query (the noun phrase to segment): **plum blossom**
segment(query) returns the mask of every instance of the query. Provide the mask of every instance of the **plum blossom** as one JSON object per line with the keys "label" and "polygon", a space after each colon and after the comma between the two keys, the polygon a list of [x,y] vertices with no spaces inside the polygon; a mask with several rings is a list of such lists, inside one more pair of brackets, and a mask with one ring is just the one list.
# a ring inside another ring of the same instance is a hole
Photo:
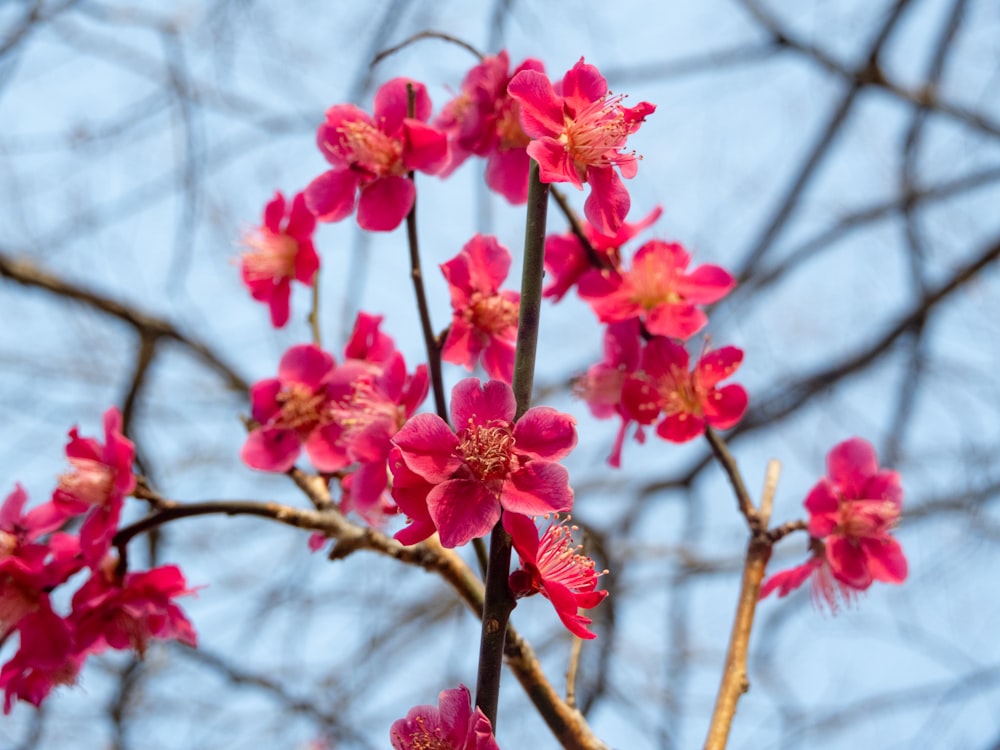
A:
{"label": "plum blossom", "polygon": [[641,220],[634,223],[624,222],[613,236],[602,235],[588,222],[583,222],[581,226],[584,235],[596,255],[592,260],[579,239],[572,231],[561,235],[550,235],[546,238],[544,250],[544,263],[546,272],[554,278],[543,290],[543,296],[558,302],[570,288],[577,284],[582,275],[595,267],[594,260],[598,261],[598,269],[621,270],[621,247],[654,223],[662,215],[662,208],[657,207]]}
{"label": "plum blossom", "polygon": [[686,341],[707,324],[707,316],[698,306],[717,302],[735,287],[735,279],[720,266],[702,265],[687,273],[691,257],[681,245],[652,239],[639,248],[628,271],[591,270],[580,278],[578,289],[580,295],[592,308],[601,321],[607,324],[643,315],[645,328],[652,334]]}
{"label": "plum blossom", "polygon": [[109,647],[118,650],[133,649],[143,656],[151,639],[175,640],[193,647],[197,641],[196,633],[184,613],[173,601],[177,597],[193,594],[196,590],[188,589],[182,572],[176,566],[168,565],[142,572],[128,573],[119,581],[114,574],[112,558],[101,569],[93,572],[91,578],[73,595],[70,619],[76,635],[77,652],[99,653]]}
{"label": "plum blossom", "polygon": [[471,155],[487,158],[486,182],[491,189],[501,194],[512,204],[521,204],[527,201],[529,161],[526,148],[531,141],[520,124],[520,105],[507,91],[510,80],[524,69],[544,73],[544,66],[539,60],[528,58],[511,73],[508,52],[502,51],[494,56],[487,56],[467,73],[458,96],[446,104],[434,124],[448,133],[452,160],[440,176],[448,176]]}
{"label": "plum blossom", "polygon": [[507,93],[520,104],[522,128],[533,139],[527,148],[527,154],[538,163],[541,182],[547,183],[568,182],[581,189],[584,182],[590,183],[591,191],[585,203],[585,215],[600,233],[611,236],[617,232],[629,211],[630,197],[618,174],[630,179],[637,173],[638,159],[634,152],[623,152],[628,136],[638,130],[645,118],[656,110],[647,101],[630,108],[622,106],[623,97],[610,95],[606,81],[595,66],[586,64],[582,57],[555,87],[541,71],[525,70],[512,77]]}
{"label": "plum blossom", "polygon": [[[373,231],[389,231],[396,228],[409,212],[415,202],[415,187],[407,175],[412,170],[434,175],[446,167],[449,157],[446,133],[426,124],[432,107],[425,85],[405,78],[396,78],[387,82],[376,92],[372,117],[351,104],[335,105],[326,111],[326,120],[317,130],[317,144],[332,168],[312,181],[305,191],[306,204],[321,222],[335,222],[344,219],[358,207],[357,221],[362,228]],[[408,117],[408,85],[414,91],[414,117]]]}
{"label": "plum blossom", "polygon": [[441,352],[444,361],[462,365],[471,371],[480,358],[490,378],[510,383],[513,377],[520,294],[515,291],[498,289],[509,273],[511,254],[494,237],[477,234],[465,245],[457,256],[440,266],[449,285],[453,314],[451,325]]}
{"label": "plum blossom", "polygon": [[593,639],[597,636],[586,627],[593,621],[579,613],[579,608],[588,609],[595,607],[607,596],[608,591],[596,591],[598,575],[593,559],[579,553],[581,547],[575,546],[572,533],[577,527],[567,527],[564,520],[550,525],[540,537],[534,522],[525,516],[513,513],[503,513],[502,520],[504,527],[510,535],[521,562],[521,567],[512,573],[509,580],[511,590],[517,599],[539,593],[551,601],[560,619],[570,632],[583,639]]}
{"label": "plum blossom", "polygon": [[249,249],[242,255],[241,266],[242,279],[254,299],[268,304],[272,323],[275,328],[281,328],[287,323],[290,315],[291,280],[296,280],[306,285],[312,284],[320,263],[312,241],[316,219],[306,206],[303,192],[296,194],[289,209],[283,194],[278,191],[265,208],[262,225],[243,237],[243,243]]}
{"label": "plum blossom", "polygon": [[422,705],[412,708],[405,717],[394,722],[390,730],[390,739],[394,750],[500,750],[493,735],[491,723],[481,709],[472,707],[470,694],[464,684],[455,689],[442,691],[439,695],[438,706]]}
{"label": "plum blossom", "polygon": [[806,563],[790,570],[777,573],[765,582],[761,591],[761,598],[776,590],[782,597],[812,577],[814,600],[827,604],[835,612],[838,599],[849,602],[854,595],[868,589],[875,580],[899,585],[907,578],[908,566],[900,544],[890,535],[901,514],[902,492],[898,472],[879,468],[876,454],[871,444],[860,438],[852,438],[836,445],[827,456],[827,475],[814,486],[803,502],[810,516],[809,523],[811,557]]}
{"label": "plum blossom", "polygon": [[[392,439],[397,451],[389,458],[394,477],[393,495],[400,507],[424,504],[444,547],[457,547],[490,531],[501,517],[501,510],[538,516],[571,509],[574,494],[568,483],[568,471],[556,462],[567,456],[577,441],[574,419],[549,407],[532,407],[515,423],[516,402],[509,384],[494,380],[483,384],[473,377],[460,381],[452,390],[451,417],[455,430],[437,415],[425,413],[412,417]],[[420,517],[426,531],[426,518]]]}
{"label": "plum blossom", "polygon": [[329,447],[336,437],[329,408],[332,401],[331,384],[335,364],[332,356],[315,345],[292,346],[283,356],[279,364],[278,377],[259,381],[250,390],[252,419],[260,425],[251,431],[241,451],[241,458],[250,467],[266,471],[284,472],[292,467],[304,447],[315,467],[322,471],[333,471],[341,466],[340,456],[331,456]]}
{"label": "plum blossom", "polygon": [[258,423],[246,440],[241,455],[247,466],[266,471],[286,471],[292,467],[304,448],[314,466],[322,472],[345,472],[341,505],[344,512],[356,511],[372,525],[380,525],[384,515],[396,512],[385,492],[388,480],[387,463],[391,438],[428,395],[429,381],[426,365],[418,366],[412,374],[407,372],[405,360],[390,338],[378,329],[383,318],[360,312],[344,352],[345,358],[339,366],[331,355],[313,345],[294,346],[286,352],[279,365],[278,377],[258,382],[251,388],[252,418]]}
{"label": "plum blossom", "polygon": [[732,384],[718,389],[718,383],[732,375],[742,362],[743,352],[732,345],[707,352],[700,358],[693,371],[689,371],[689,355],[684,347],[664,337],[654,337],[645,345],[640,370],[627,378],[623,386],[622,401],[625,413],[640,424],[650,425],[663,415],[656,429],[657,434],[667,441],[681,443],[693,439],[704,432],[707,425],[722,430],[732,428],[742,417],[749,402],[743,386]]}
{"label": "plum blossom", "polygon": [[70,431],[66,454],[73,470],[59,477],[59,484],[53,495],[53,503],[67,516],[87,514],[79,531],[81,553],[90,567],[98,565],[107,552],[117,528],[124,500],[135,488],[135,477],[132,471],[135,445],[122,434],[122,417],[117,408],[111,407],[104,413],[105,443],[101,444],[96,439],[80,437],[76,427]]}
{"label": "plum blossom", "polygon": [[49,607],[24,618],[19,629],[20,642],[18,650],[0,670],[0,689],[5,690],[3,714],[9,714],[16,699],[32,703],[37,709],[55,686],[74,684],[85,659],[85,655],[76,651],[74,647],[74,631],[69,623],[57,615]]}

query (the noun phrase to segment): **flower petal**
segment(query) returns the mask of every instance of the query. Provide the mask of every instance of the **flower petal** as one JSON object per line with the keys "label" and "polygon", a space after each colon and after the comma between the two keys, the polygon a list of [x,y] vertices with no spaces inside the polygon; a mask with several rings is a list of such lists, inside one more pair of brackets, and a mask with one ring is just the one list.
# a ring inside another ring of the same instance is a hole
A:
{"label": "flower petal", "polygon": [[557,461],[568,455],[577,443],[576,422],[571,416],[550,407],[538,406],[530,409],[515,423],[513,434],[516,452],[526,454],[535,459],[543,459]]}
{"label": "flower petal", "polygon": [[557,463],[541,460],[534,460],[512,474],[504,484],[501,491],[500,502],[505,510],[535,516],[571,510],[573,502],[573,490],[569,487],[568,474],[566,468]]}

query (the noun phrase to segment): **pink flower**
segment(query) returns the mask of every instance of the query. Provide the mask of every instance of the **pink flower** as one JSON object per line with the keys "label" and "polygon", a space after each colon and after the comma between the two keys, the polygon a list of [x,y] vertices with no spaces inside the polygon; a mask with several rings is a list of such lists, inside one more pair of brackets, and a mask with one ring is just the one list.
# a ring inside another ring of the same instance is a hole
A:
{"label": "pink flower", "polygon": [[[490,531],[500,518],[501,509],[532,516],[570,510],[574,495],[568,483],[568,471],[556,462],[567,455],[576,443],[575,421],[570,416],[547,407],[533,407],[514,424],[516,405],[510,385],[494,380],[482,385],[475,377],[460,381],[452,391],[451,414],[455,432],[437,415],[424,413],[412,417],[392,439],[400,454],[389,465],[395,476],[400,462],[408,471],[405,484],[412,494],[406,500],[410,505],[424,503],[444,546],[452,549]],[[395,484],[392,492],[399,503]],[[418,493],[425,491],[422,501]]]}
{"label": "pink flower", "polygon": [[452,160],[440,176],[447,176],[459,166],[471,155],[487,158],[486,180],[489,187],[504,196],[514,205],[527,201],[529,160],[526,149],[530,139],[521,127],[519,103],[508,95],[507,88],[512,77],[523,70],[533,70],[544,73],[544,66],[540,61],[530,58],[521,63],[512,75],[508,74],[510,58],[505,50],[494,56],[488,56],[470,70],[463,81],[461,93],[445,105],[434,125],[448,132]]}
{"label": "pink flower", "polygon": [[390,739],[394,750],[499,750],[489,720],[478,707],[473,709],[469,691],[463,684],[455,689],[442,691],[439,695],[438,707],[423,705],[412,708],[405,717],[394,722],[390,730]]}
{"label": "pink flower", "polygon": [[776,589],[782,597],[813,576],[815,601],[825,603],[836,612],[838,599],[849,602],[856,593],[867,589],[875,581],[899,584],[907,578],[908,566],[900,545],[890,534],[901,513],[902,491],[898,474],[894,471],[879,469],[876,454],[869,442],[859,438],[853,438],[836,445],[827,456],[828,476],[819,480],[803,502],[810,515],[809,525],[811,558],[801,566],[775,574],[762,586],[761,599]]}
{"label": "pink flower", "polygon": [[[440,172],[448,163],[448,141],[444,133],[426,124],[431,111],[431,102],[424,85],[405,78],[395,78],[384,84],[375,95],[373,117],[351,104],[336,105],[327,110],[326,121],[317,130],[317,145],[333,168],[313,180],[305,191],[306,204],[321,222],[334,222],[347,218],[358,204],[358,223],[365,230],[388,231],[396,228],[408,214],[415,201],[415,188],[407,173],[414,170],[433,175]],[[415,96],[414,118],[408,117],[408,85],[412,86]]]}
{"label": "pink flower", "polygon": [[85,560],[92,567],[98,565],[110,548],[112,538],[116,532],[124,498],[135,489],[135,477],[132,471],[134,444],[122,435],[122,417],[117,408],[111,407],[104,414],[105,441],[103,445],[93,438],[81,438],[75,426],[69,433],[70,440],[65,452],[73,471],[60,476],[58,486],[53,495],[53,503],[67,515],[88,514],[80,529],[80,547]]}
{"label": "pink flower", "polygon": [[546,183],[569,182],[580,189],[585,181],[591,185],[591,192],[585,204],[585,216],[603,235],[615,235],[629,211],[630,198],[615,168],[628,179],[637,173],[637,158],[634,152],[622,152],[628,138],[656,108],[645,101],[632,108],[622,107],[622,96],[609,96],[607,83],[596,67],[585,64],[582,57],[556,87],[539,71],[525,70],[512,77],[507,93],[521,105],[521,123],[526,133],[534,139],[527,147],[528,155],[539,163],[541,180]]}
{"label": "pink flower", "polygon": [[339,470],[356,464],[356,468],[343,479],[342,512],[356,511],[370,524],[380,526],[384,516],[395,512],[396,508],[385,494],[388,481],[387,462],[392,438],[425,399],[429,388],[427,365],[419,365],[412,375],[408,374],[403,356],[395,349],[392,339],[378,330],[382,317],[360,312],[352,337],[345,348],[345,362],[335,370],[331,380],[329,414],[333,424],[323,433],[328,442],[328,461]]}
{"label": "pink flower", "polygon": [[580,279],[578,289],[580,296],[589,303],[600,320],[605,323],[616,322],[643,315],[646,328],[651,334],[687,340],[707,324],[707,316],[697,305],[711,304],[723,298],[736,284],[731,275],[719,266],[703,265],[686,274],[691,257],[679,244],[652,240],[639,248],[633,260],[631,269],[626,272],[591,270]]}
{"label": "pink flower", "polygon": [[289,318],[290,285],[293,278],[307,285],[311,285],[320,264],[312,240],[316,219],[306,206],[303,192],[295,195],[290,211],[286,210],[286,200],[281,192],[277,192],[264,210],[263,225],[243,237],[243,243],[250,249],[242,255],[241,270],[243,281],[250,291],[253,299],[269,304],[272,324],[276,328],[284,327]]}
{"label": "pink flower", "polygon": [[839,444],[832,449],[827,458],[828,476],[815,485],[805,500],[805,507],[810,512],[809,531],[812,536],[826,540],[826,556],[834,576],[846,585],[859,590],[866,589],[875,580],[891,583],[903,583],[907,574],[907,564],[899,543],[889,535],[901,514],[902,491],[898,474],[894,471],[880,470],[873,447],[863,439],[853,438]]}
{"label": "pink flower", "polygon": [[[609,325],[604,333],[604,360],[589,368],[585,374],[576,379],[573,385],[573,395],[586,401],[591,413],[600,420],[617,415],[621,418],[621,426],[608,461],[610,465],[616,468],[620,466],[622,448],[626,432],[631,419],[626,413],[622,403],[623,388],[627,377],[638,369],[642,352],[639,323],[637,318]],[[640,429],[635,436],[640,442],[644,440],[644,434]]]}
{"label": "pink flower", "polygon": [[260,381],[251,388],[252,416],[259,426],[251,431],[241,451],[241,458],[250,467],[266,471],[284,472],[293,467],[303,447],[319,471],[334,471],[342,466],[341,456],[330,456],[330,446],[337,436],[327,434],[338,429],[332,424],[330,383],[334,370],[334,357],[312,344],[291,347],[284,355],[279,364],[278,377]]}
{"label": "pink flower", "polygon": [[580,547],[575,545],[571,534],[577,527],[566,527],[563,520],[550,525],[540,537],[534,522],[525,516],[513,513],[503,513],[502,520],[504,527],[510,535],[521,562],[521,568],[510,575],[510,587],[516,599],[540,593],[551,601],[559,617],[570,632],[583,639],[593,639],[597,636],[586,627],[593,621],[579,614],[579,608],[588,609],[595,607],[607,596],[608,591],[596,591],[598,577],[593,560],[579,553]]}
{"label": "pink flower", "polygon": [[730,376],[738,369],[743,357],[741,349],[730,346],[707,352],[701,357],[693,371],[689,371],[689,356],[684,347],[664,337],[653,337],[645,347],[640,371],[627,378],[623,388],[622,402],[627,415],[642,424],[652,424],[662,413],[663,417],[656,429],[658,436],[672,442],[686,442],[703,433],[707,425],[723,430],[731,428],[742,418],[748,403],[746,391],[736,384],[717,389],[717,384]]}
{"label": "pink flower", "polygon": [[181,609],[173,602],[175,598],[195,593],[194,589],[188,589],[183,574],[176,566],[169,565],[142,572],[125,574],[123,581],[116,581],[113,574],[103,570],[94,571],[91,577],[73,596],[69,620],[76,631],[76,650],[81,653],[99,653],[108,647],[119,650],[131,648],[143,655],[151,639],[176,640],[192,647],[196,645],[196,633]]}
{"label": "pink flower", "polygon": [[0,688],[5,691],[4,714],[11,712],[15,698],[31,703],[37,708],[55,686],[74,684],[86,656],[74,651],[74,631],[68,622],[53,613],[51,607],[47,606],[24,619],[19,629],[20,637],[19,649],[0,671]]}
{"label": "pink flower", "polygon": [[508,383],[512,381],[514,364],[520,296],[518,292],[498,289],[508,275],[511,259],[510,252],[493,237],[477,234],[467,243],[456,257],[440,266],[449,285],[453,314],[452,322],[440,356],[445,361],[461,365],[471,371],[480,358],[489,377]]}
{"label": "pink flower", "polygon": [[[546,271],[554,280],[543,290],[543,296],[550,297],[557,303],[572,286],[576,285],[582,275],[595,267],[576,234],[569,232],[562,235],[550,235],[545,239],[544,262]],[[662,209],[658,207],[637,223],[624,222],[613,236],[601,235],[588,221],[582,224],[583,232],[600,262],[599,268],[619,270],[621,266],[621,247],[656,221],[662,213]]]}

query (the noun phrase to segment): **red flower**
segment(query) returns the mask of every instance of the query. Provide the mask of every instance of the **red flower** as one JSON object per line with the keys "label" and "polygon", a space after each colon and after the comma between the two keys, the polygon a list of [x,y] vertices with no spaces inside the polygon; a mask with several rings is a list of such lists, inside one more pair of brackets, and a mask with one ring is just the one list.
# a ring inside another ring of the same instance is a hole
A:
{"label": "red flower", "polygon": [[622,152],[628,138],[656,108],[645,101],[632,108],[622,107],[622,96],[610,96],[606,80],[594,66],[585,64],[582,57],[556,87],[539,71],[525,70],[513,77],[507,91],[521,105],[521,123],[526,133],[534,139],[527,147],[527,153],[539,164],[541,180],[546,183],[569,182],[581,189],[584,181],[591,185],[591,193],[585,204],[585,216],[603,235],[614,235],[628,214],[630,198],[615,168],[619,169],[624,177],[631,178],[637,173],[637,158],[634,152]]}
{"label": "red flower", "polygon": [[875,580],[892,583],[903,583],[907,574],[907,564],[899,543],[889,535],[901,513],[902,491],[898,473],[879,469],[874,449],[868,442],[857,437],[834,446],[827,458],[828,476],[815,485],[803,503],[810,514],[809,529],[811,535],[826,540],[826,556],[835,577],[852,588],[864,590]]}
{"label": "red flower", "polygon": [[463,684],[455,689],[442,691],[439,695],[438,707],[423,705],[412,708],[405,717],[394,722],[390,730],[390,739],[394,750],[499,750],[489,720],[478,707],[472,708],[470,692]]}
{"label": "red flower", "polygon": [[[569,232],[562,235],[551,235],[546,238],[544,252],[545,271],[554,278],[543,292],[543,297],[551,297],[556,303],[588,271],[595,267],[576,234]],[[662,213],[662,209],[658,207],[637,223],[624,222],[613,236],[601,235],[588,221],[582,224],[583,232],[604,268],[618,270],[621,265],[620,248],[656,221]]]}
{"label": "red flower", "polygon": [[686,442],[703,433],[707,425],[723,430],[731,428],[742,418],[747,406],[747,395],[742,386],[733,384],[720,389],[715,386],[738,369],[743,357],[742,350],[731,346],[708,352],[701,357],[693,371],[689,371],[689,356],[684,347],[664,337],[654,337],[646,345],[642,358],[641,370],[625,380],[622,399],[626,414],[641,424],[652,424],[662,413],[664,417],[657,427],[657,435],[671,442]]}
{"label": "red flower", "polygon": [[[388,231],[397,227],[409,212],[415,200],[415,189],[407,174],[414,170],[432,174],[440,172],[448,163],[448,142],[444,133],[426,124],[431,111],[431,103],[424,85],[405,78],[395,78],[383,85],[375,95],[373,117],[351,104],[336,105],[327,110],[326,121],[317,130],[317,145],[333,168],[313,180],[305,191],[305,199],[310,210],[323,222],[338,222],[351,214],[358,202],[358,223],[365,230]],[[415,96],[414,118],[408,117],[408,85],[412,86]]]}
{"label": "red flower", "polygon": [[244,284],[249,288],[253,299],[269,304],[272,325],[277,328],[283,327],[289,319],[290,282],[294,279],[306,285],[311,285],[320,264],[312,240],[316,219],[306,206],[304,193],[295,194],[290,210],[286,210],[286,200],[281,192],[277,192],[264,211],[263,224],[243,238],[243,243],[250,249],[242,255],[241,271]]}
{"label": "red flower", "polygon": [[803,502],[810,515],[809,526],[812,554],[810,560],[797,568],[775,574],[762,587],[761,598],[777,589],[780,597],[785,595],[815,574],[814,595],[818,601],[825,601],[835,612],[837,597],[847,602],[857,592],[864,591],[875,581],[899,584],[907,578],[908,566],[900,545],[890,534],[901,513],[902,491],[898,474],[894,471],[879,469],[875,450],[866,440],[854,437],[835,446],[827,456],[828,476],[819,480]]}
{"label": "red flower", "polygon": [[507,94],[507,87],[512,77],[523,70],[533,70],[544,73],[544,66],[540,61],[530,58],[521,63],[513,73],[509,75],[509,56],[505,50],[494,56],[488,56],[470,70],[463,81],[461,93],[445,105],[434,125],[448,132],[452,160],[440,176],[447,176],[472,155],[487,157],[486,182],[490,188],[503,195],[514,205],[527,201],[529,160],[526,149],[531,140],[521,127],[519,103]]}
{"label": "red flower", "polygon": [[540,538],[534,522],[525,516],[513,513],[504,513],[502,519],[504,527],[510,535],[521,562],[521,568],[510,575],[510,587],[516,599],[540,593],[551,601],[559,617],[570,632],[583,639],[593,639],[597,636],[586,627],[593,621],[579,613],[579,608],[588,609],[596,606],[608,595],[607,591],[596,591],[598,577],[593,560],[579,553],[580,547],[575,545],[571,532],[577,527],[566,527],[563,521],[550,525]]}
{"label": "red flower", "polygon": [[493,237],[476,234],[456,257],[440,266],[449,285],[453,314],[452,322],[440,356],[445,361],[464,366],[471,371],[481,356],[484,368],[490,378],[510,383],[513,375],[520,296],[518,292],[498,289],[508,275],[511,259],[510,252]]}
{"label": "red flower", "polygon": [[0,689],[5,690],[4,715],[11,711],[15,699],[24,700],[37,708],[56,685],[74,684],[86,656],[74,651],[74,631],[68,622],[52,612],[46,597],[46,606],[24,618],[19,629],[20,641],[18,650],[0,671]]}
{"label": "red flower", "polygon": [[722,299],[736,284],[729,273],[719,266],[703,265],[689,273],[685,272],[691,258],[680,244],[651,240],[638,249],[629,271],[620,273],[604,270],[591,270],[580,279],[578,290],[581,297],[588,302],[600,320],[605,323],[616,322],[643,315],[646,328],[651,334],[686,340],[706,326],[708,316],[695,305],[710,304]]}
{"label": "red flower", "polygon": [[110,548],[112,538],[116,532],[124,498],[135,489],[135,477],[132,471],[134,444],[122,435],[122,417],[117,408],[111,407],[104,414],[105,441],[103,445],[93,438],[81,438],[76,427],[70,431],[66,454],[73,470],[59,477],[59,484],[53,495],[53,503],[67,515],[88,514],[80,529],[80,547],[87,564],[93,567],[99,564]]}
{"label": "red flower", "polygon": [[342,466],[341,456],[331,456],[329,447],[336,437],[327,433],[338,428],[332,426],[330,384],[334,369],[334,358],[315,345],[300,345],[289,348],[279,363],[278,377],[260,381],[251,388],[252,417],[260,425],[251,431],[241,451],[241,458],[250,467],[266,471],[284,472],[293,467],[303,447],[319,471],[334,471]]}
{"label": "red flower", "polygon": [[[455,432],[437,415],[424,413],[412,417],[392,439],[399,451],[389,463],[395,477],[400,475],[409,494],[402,503],[424,504],[444,547],[453,548],[489,532],[500,518],[501,509],[533,516],[571,509],[573,498],[566,469],[555,462],[566,456],[576,443],[575,421],[570,416],[547,407],[533,407],[514,424],[516,405],[511,386],[496,380],[482,385],[474,377],[459,382],[452,391],[451,414]],[[398,490],[394,482],[393,493],[399,503]],[[409,471],[397,474],[400,464]]]}
{"label": "red flower", "polygon": [[193,589],[188,589],[182,572],[175,566],[170,565],[143,572],[126,574],[121,582],[104,570],[94,571],[91,577],[73,596],[71,613],[69,619],[76,633],[76,648],[79,653],[99,653],[108,647],[119,650],[131,648],[143,655],[151,639],[176,640],[195,647],[197,639],[195,631],[182,611],[172,600],[178,597],[195,593]]}

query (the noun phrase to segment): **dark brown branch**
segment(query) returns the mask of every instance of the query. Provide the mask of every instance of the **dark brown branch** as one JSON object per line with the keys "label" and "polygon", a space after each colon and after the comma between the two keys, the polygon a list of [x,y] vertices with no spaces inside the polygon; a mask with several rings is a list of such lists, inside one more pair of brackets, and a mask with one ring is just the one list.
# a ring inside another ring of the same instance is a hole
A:
{"label": "dark brown branch", "polygon": [[207,345],[181,332],[170,322],[144,313],[85,287],[62,279],[37,267],[29,261],[16,259],[0,251],[0,276],[24,285],[42,289],[61,297],[78,301],[124,322],[133,328],[143,337],[171,340],[187,349],[225,381],[228,387],[240,391],[248,391],[249,385],[246,380],[227,364]]}

